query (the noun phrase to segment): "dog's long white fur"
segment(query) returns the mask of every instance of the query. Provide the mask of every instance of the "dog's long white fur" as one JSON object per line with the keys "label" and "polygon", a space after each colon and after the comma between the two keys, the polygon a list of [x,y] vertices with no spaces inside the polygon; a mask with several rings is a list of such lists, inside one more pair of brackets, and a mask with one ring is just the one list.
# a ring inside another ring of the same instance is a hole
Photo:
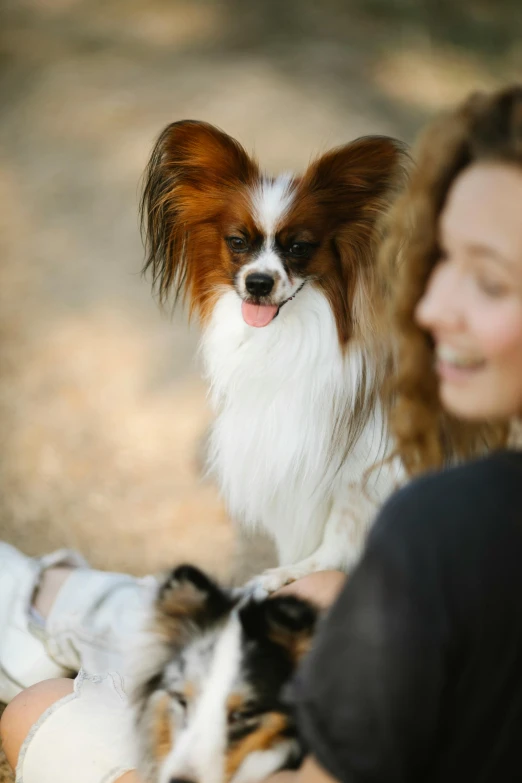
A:
{"label": "dog's long white fur", "polygon": [[[270,182],[265,181],[252,192],[252,209],[264,231],[266,241],[258,256],[243,272],[275,270],[280,299],[295,296],[281,306],[278,316],[265,328],[257,329],[246,324],[241,315],[244,275],[238,278],[238,292],[227,287],[219,297],[203,335],[202,346],[205,367],[217,416],[211,439],[210,460],[232,517],[250,528],[261,528],[274,538],[280,567],[263,576],[262,587],[273,591],[288,581],[314,571],[332,568],[350,568],[358,557],[377,506],[397,484],[400,465],[383,461],[389,450],[388,428],[377,395],[373,395],[370,410],[354,442],[349,443],[348,419],[362,414],[356,408],[383,378],[377,357],[371,355],[371,348],[353,338],[344,350],[340,345],[334,315],[325,294],[312,282],[289,276],[273,243],[275,227],[291,206],[292,194],[287,174]],[[355,290],[353,300],[355,318],[359,309],[372,306],[371,302],[361,302],[361,291]]]}
{"label": "dog's long white fur", "polygon": [[[241,300],[230,288],[221,294],[202,339],[203,355],[213,403],[217,415],[211,439],[211,461],[231,515],[250,528],[260,527],[275,538],[280,565],[287,568],[268,578],[266,589],[274,589],[288,579],[326,568],[348,568],[357,560],[376,505],[395,487],[397,465],[384,465],[365,477],[368,467],[383,460],[388,446],[382,410],[375,405],[355,445],[345,454],[346,442],[339,424],[354,406],[359,386],[364,382],[363,345],[351,344],[344,354],[338,340],[334,317],[325,295],[308,283],[267,328],[257,330],[245,324],[241,315]],[[372,372],[371,360],[366,356],[366,372]]]}

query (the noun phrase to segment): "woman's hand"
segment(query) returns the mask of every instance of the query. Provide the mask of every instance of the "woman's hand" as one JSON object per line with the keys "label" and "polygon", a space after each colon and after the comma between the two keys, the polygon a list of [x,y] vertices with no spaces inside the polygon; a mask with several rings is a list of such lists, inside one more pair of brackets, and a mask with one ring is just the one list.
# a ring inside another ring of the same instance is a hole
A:
{"label": "woman's hand", "polygon": [[331,570],[333,571],[321,571],[310,574],[295,581],[278,590],[274,595],[279,595],[292,594],[309,601],[324,609],[329,607],[335,600],[343,587],[347,577],[345,573]]}
{"label": "woman's hand", "polygon": [[[334,778],[321,767],[318,764],[312,756],[308,756],[298,770],[292,771],[285,770],[274,774],[265,779],[265,783],[338,783],[337,779]],[[324,572],[328,574],[334,572]]]}

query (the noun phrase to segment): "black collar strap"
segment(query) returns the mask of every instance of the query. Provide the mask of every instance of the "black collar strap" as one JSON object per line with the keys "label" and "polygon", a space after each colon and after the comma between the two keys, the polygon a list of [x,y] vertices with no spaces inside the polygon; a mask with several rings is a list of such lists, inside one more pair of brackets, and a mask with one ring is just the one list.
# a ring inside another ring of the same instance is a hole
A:
{"label": "black collar strap", "polygon": [[279,309],[284,305],[295,298],[305,285],[306,281],[301,284],[301,285],[292,296],[287,299],[283,301],[279,307]]}

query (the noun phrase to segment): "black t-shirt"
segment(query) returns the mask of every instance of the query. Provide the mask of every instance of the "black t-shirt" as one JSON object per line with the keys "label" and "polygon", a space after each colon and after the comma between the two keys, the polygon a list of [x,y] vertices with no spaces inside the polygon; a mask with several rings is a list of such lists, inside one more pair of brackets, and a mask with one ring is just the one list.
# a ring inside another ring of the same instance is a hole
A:
{"label": "black t-shirt", "polygon": [[373,528],[365,554],[321,628],[316,643],[293,684],[292,695],[299,726],[308,749],[328,772],[344,783],[457,783],[505,783],[522,780],[522,452],[502,452],[483,460],[417,480],[394,496],[384,507]]}

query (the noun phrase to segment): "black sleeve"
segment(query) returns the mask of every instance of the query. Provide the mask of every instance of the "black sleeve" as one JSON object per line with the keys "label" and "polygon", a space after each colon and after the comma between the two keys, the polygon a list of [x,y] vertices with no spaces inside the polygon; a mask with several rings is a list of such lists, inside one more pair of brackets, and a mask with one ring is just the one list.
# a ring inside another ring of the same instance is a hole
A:
{"label": "black sleeve", "polygon": [[[465,779],[481,779],[481,748],[506,748],[506,738],[515,737],[515,755],[519,758],[520,722],[512,701],[522,698],[519,664],[522,647],[522,614],[519,607],[522,590],[522,453],[504,453],[417,480],[393,497],[385,506],[374,525],[366,552],[320,629],[316,641],[291,690],[299,728],[309,750],[329,773],[344,783],[418,783],[433,779],[434,766],[447,771],[453,758],[456,769],[476,770]],[[462,779],[442,774],[440,780]]]}
{"label": "black sleeve", "polygon": [[349,579],[343,592],[326,619],[314,647],[297,677],[291,692],[300,731],[308,748],[329,773],[344,783],[386,783],[426,780],[426,759],[432,758],[437,736],[440,702],[445,676],[444,650],[447,636],[447,622],[442,594],[437,583],[437,570],[421,552],[409,551],[396,533],[407,517],[417,513],[416,500],[401,495],[388,504],[359,566]]}

